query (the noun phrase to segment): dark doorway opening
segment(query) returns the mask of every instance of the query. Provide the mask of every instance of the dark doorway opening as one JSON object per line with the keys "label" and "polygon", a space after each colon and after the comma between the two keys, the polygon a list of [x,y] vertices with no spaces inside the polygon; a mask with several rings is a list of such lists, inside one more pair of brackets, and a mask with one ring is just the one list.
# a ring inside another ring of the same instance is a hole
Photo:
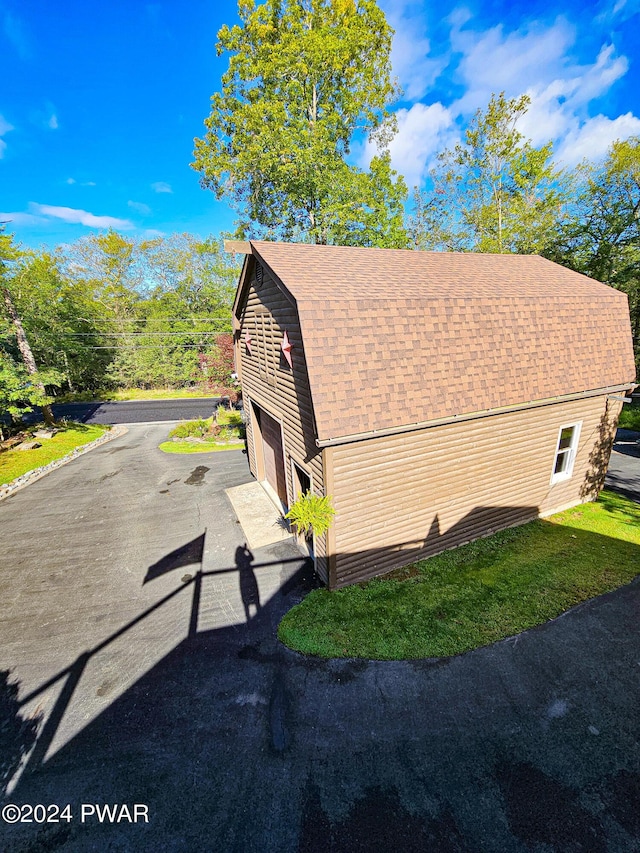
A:
{"label": "dark doorway opening", "polygon": [[[311,476],[299,466],[296,462],[292,460],[293,485],[294,491],[294,500],[306,493],[311,491]],[[314,556],[313,538],[312,534],[305,536],[298,534],[297,539],[298,545],[302,551],[310,556]]]}

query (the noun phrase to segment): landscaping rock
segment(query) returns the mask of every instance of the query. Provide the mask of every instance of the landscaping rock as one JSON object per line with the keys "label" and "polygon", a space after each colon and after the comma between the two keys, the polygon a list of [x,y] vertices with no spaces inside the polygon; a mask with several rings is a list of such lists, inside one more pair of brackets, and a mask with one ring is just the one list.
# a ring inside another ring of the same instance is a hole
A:
{"label": "landscaping rock", "polygon": [[10,449],[20,443],[24,440],[24,436],[14,436],[3,440],[5,441],[0,442],[0,449],[5,450]]}
{"label": "landscaping rock", "polygon": [[34,438],[40,438],[51,439],[59,430],[53,429],[40,429],[33,432]]}
{"label": "landscaping rock", "polygon": [[22,442],[15,447],[16,450],[30,450],[38,448],[42,446],[41,443],[35,440],[28,441]]}

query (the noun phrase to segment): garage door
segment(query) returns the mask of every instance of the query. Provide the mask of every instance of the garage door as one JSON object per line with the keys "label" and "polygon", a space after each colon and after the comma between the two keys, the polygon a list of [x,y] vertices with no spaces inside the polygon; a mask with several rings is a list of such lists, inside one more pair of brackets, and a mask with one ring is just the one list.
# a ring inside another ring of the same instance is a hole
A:
{"label": "garage door", "polygon": [[260,427],[262,434],[265,475],[267,481],[285,504],[287,503],[286,483],[281,428],[280,424],[263,410],[260,410]]}

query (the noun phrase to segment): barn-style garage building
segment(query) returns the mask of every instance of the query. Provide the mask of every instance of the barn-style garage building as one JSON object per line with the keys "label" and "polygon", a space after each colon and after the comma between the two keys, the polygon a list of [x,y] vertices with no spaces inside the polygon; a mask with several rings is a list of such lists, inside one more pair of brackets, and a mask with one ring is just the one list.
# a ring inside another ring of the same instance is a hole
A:
{"label": "barn-style garage building", "polygon": [[356,582],[503,528],[595,498],[601,487],[624,394],[634,386],[635,374],[627,298],[623,293],[536,256],[439,253],[251,241],[233,247],[246,253],[234,307],[236,365],[242,384],[248,423],[248,449],[251,471],[285,510],[302,490],[331,495],[336,513],[331,530],[314,544],[317,573],[333,588]]}

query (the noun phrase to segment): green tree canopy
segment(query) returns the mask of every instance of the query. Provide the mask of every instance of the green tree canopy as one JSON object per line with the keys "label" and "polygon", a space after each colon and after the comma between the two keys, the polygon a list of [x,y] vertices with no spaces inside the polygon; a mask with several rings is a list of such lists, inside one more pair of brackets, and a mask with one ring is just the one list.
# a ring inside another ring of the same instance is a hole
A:
{"label": "green tree canopy", "polygon": [[439,155],[437,167],[430,174],[432,192],[417,194],[410,229],[413,242],[418,248],[532,253],[541,252],[553,239],[564,201],[564,175],[552,165],[552,143],[536,148],[518,131],[517,124],[529,107],[530,99],[526,95],[511,100],[502,93],[492,96],[486,111],[478,110],[467,128],[463,140],[453,148]]}
{"label": "green tree canopy", "polygon": [[25,251],[13,270],[10,287],[14,304],[20,316],[36,362],[41,366],[58,370],[66,381],[67,391],[100,387],[109,358],[107,351],[96,348],[106,343],[101,333],[106,330],[109,314],[105,304],[93,298],[93,289],[83,279],[69,278],[63,273],[60,255],[46,251]]}
{"label": "green tree canopy", "polygon": [[[217,51],[229,55],[229,67],[222,79],[221,92],[214,94],[204,137],[196,140],[193,166],[201,175],[201,185],[230,200],[240,215],[238,235],[286,239],[304,239],[320,243],[391,246],[407,245],[402,218],[406,190],[403,179],[391,169],[386,146],[394,131],[394,122],[386,107],[397,94],[389,73],[392,31],[374,0],[269,0],[256,7],[252,0],[239,0],[240,24],[219,30]],[[355,133],[376,141],[382,154],[374,158],[367,173],[346,162]]]}
{"label": "green tree canopy", "polygon": [[546,253],[550,258],[626,292],[629,297],[636,361],[640,369],[640,136],[613,144],[604,162],[597,164],[584,162],[578,170],[576,191],[569,215],[565,219],[558,241]]}
{"label": "green tree canopy", "polygon": [[[211,237],[203,240],[187,233],[136,241],[110,231],[93,235],[51,252],[20,250],[7,234],[0,241],[0,352],[7,354],[3,367],[8,390],[18,395],[16,405],[21,405],[20,391],[37,381],[72,392],[92,392],[115,387],[174,387],[211,382],[206,359],[217,357],[219,336],[231,331],[231,308],[238,274],[237,259],[223,251],[222,241]],[[25,386],[22,371],[13,369],[21,360],[32,377]],[[40,388],[38,400],[46,398],[45,389]]]}
{"label": "green tree canopy", "polygon": [[[15,242],[13,236],[4,233],[4,227],[0,230],[0,416],[8,414],[14,420],[21,409],[29,410],[34,405],[40,405],[46,423],[53,424],[53,418],[45,385],[60,385],[61,375],[55,370],[39,370],[23,322],[16,298],[16,271],[25,254]],[[23,363],[19,365],[12,357],[13,351]]]}

